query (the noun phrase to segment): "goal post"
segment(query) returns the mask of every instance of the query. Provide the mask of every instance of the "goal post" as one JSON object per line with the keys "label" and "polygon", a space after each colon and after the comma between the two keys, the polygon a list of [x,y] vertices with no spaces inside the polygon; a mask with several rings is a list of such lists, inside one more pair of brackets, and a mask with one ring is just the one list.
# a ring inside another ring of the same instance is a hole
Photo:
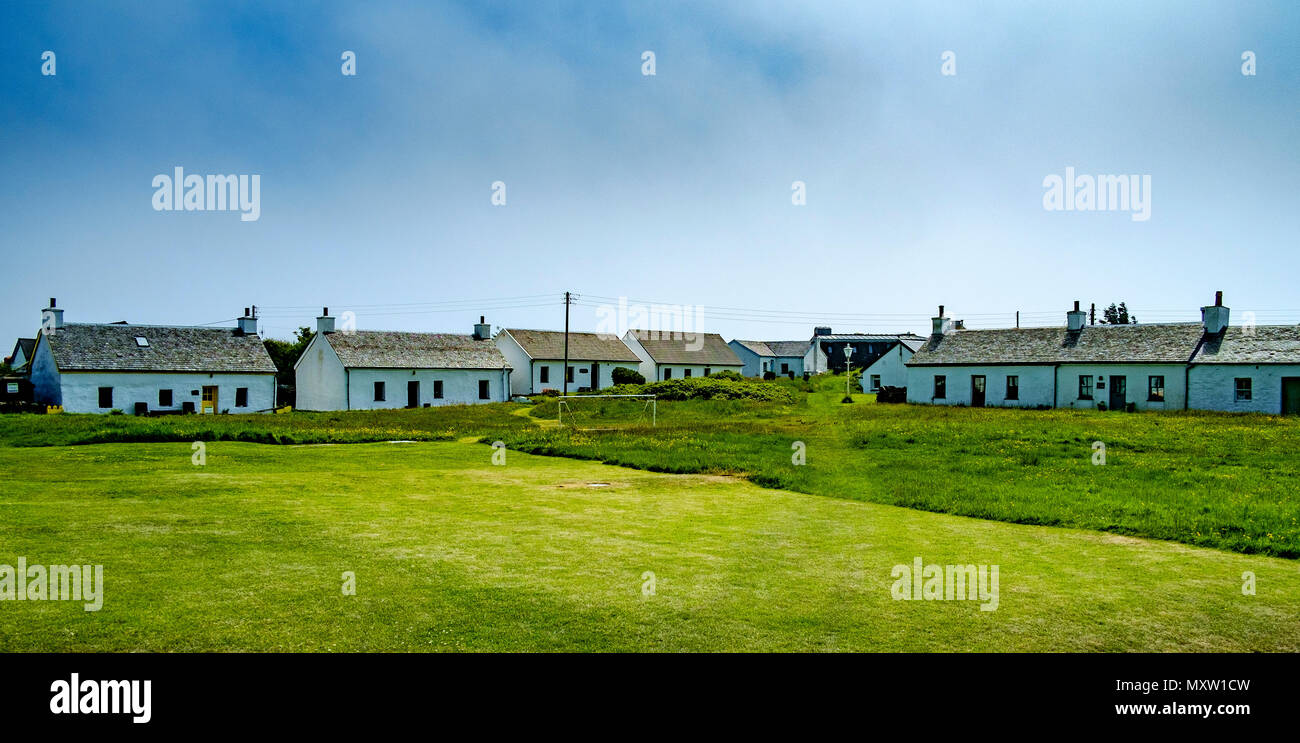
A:
{"label": "goal post", "polygon": [[[657,427],[657,394],[580,394],[559,397],[557,401],[557,424],[571,426],[605,424],[607,428],[616,425],[636,425],[648,421],[652,427]],[[589,427],[585,430],[600,430]]]}

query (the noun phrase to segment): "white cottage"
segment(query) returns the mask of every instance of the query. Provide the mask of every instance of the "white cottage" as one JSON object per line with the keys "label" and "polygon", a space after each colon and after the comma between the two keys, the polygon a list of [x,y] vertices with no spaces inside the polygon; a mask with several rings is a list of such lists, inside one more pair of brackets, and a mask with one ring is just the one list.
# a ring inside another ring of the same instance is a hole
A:
{"label": "white cottage", "polygon": [[641,361],[640,372],[650,382],[670,379],[706,376],[719,371],[728,370],[741,373],[744,367],[742,361],[717,333],[689,333],[670,331],[629,330],[622,339]]}
{"label": "white cottage", "polygon": [[234,328],[190,327],[129,324],[65,324],[53,298],[44,312],[41,332],[37,335],[30,372],[35,403],[60,406],[69,413],[105,413],[114,410],[138,414],[165,412],[242,413],[268,411],[275,406],[276,368],[256,331],[256,318],[246,311]]}
{"label": "white cottage", "polygon": [[863,369],[860,383],[863,391],[871,393],[878,392],[884,387],[907,387],[907,369],[906,364],[925,341],[919,337],[900,337],[897,342]]}
{"label": "white cottage", "polygon": [[490,326],[481,320],[470,335],[392,331],[337,330],[327,308],[317,320],[317,332],[295,364],[297,407],[304,410],[355,410],[408,408],[507,401],[509,397],[511,368],[491,338]]}
{"label": "white cottage", "polygon": [[616,368],[639,370],[640,359],[619,337],[587,332],[568,332],[567,338],[569,366],[564,374],[566,332],[520,329],[504,329],[495,336],[496,345],[512,368],[511,393],[517,395],[537,394],[547,389],[562,390],[567,385],[570,391],[586,391],[602,389],[614,385],[613,373]]}
{"label": "white cottage", "polygon": [[1300,329],[1293,326],[1228,328],[1228,311],[1219,292],[1215,305],[1202,307],[1202,323],[1087,325],[1087,315],[1076,302],[1065,327],[986,330],[958,330],[942,314],[932,319],[934,332],[908,363],[907,398],[909,402],[975,406],[1108,409],[1167,410],[1196,409],[1265,412],[1277,414],[1300,412]]}
{"label": "white cottage", "polygon": [[757,341],[736,339],[728,344],[744,364],[742,372],[747,377],[763,377],[768,371],[780,376],[801,376],[804,371],[804,358],[809,349],[809,341]]}

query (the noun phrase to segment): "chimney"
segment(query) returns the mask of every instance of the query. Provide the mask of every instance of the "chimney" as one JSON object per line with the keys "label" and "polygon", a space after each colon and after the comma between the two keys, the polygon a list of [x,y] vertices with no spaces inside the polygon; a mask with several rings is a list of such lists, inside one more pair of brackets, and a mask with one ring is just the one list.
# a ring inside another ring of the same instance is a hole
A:
{"label": "chimney", "polygon": [[1076,300],[1072,311],[1067,312],[1067,329],[1071,332],[1081,331],[1087,321],[1088,313],[1080,309],[1080,302]]}
{"label": "chimney", "polygon": [[828,326],[818,326],[814,328],[814,336],[827,336],[832,334],[832,328]]}
{"label": "chimney", "polygon": [[335,319],[329,315],[328,308],[323,306],[322,315],[317,318],[317,333],[330,333],[335,331]]}
{"label": "chimney", "polygon": [[480,321],[474,327],[473,337],[477,340],[487,340],[491,338],[491,325],[486,323],[484,316],[480,316]]}
{"label": "chimney", "polygon": [[1211,306],[1206,306],[1201,308],[1203,324],[1205,333],[1211,335],[1222,333],[1227,327],[1229,323],[1229,308],[1223,305],[1222,291],[1216,291],[1215,304]]}
{"label": "chimney", "polygon": [[257,317],[251,313],[250,308],[245,307],[244,310],[244,315],[237,320],[239,332],[245,335],[252,335],[257,333]]}
{"label": "chimney", "polygon": [[944,332],[947,319],[944,315],[944,306],[940,304],[939,309],[938,316],[932,318],[932,334],[942,335]]}
{"label": "chimney", "polygon": [[56,298],[50,298],[49,307],[42,311],[42,329],[46,332],[64,328],[63,311],[62,309],[57,308]]}

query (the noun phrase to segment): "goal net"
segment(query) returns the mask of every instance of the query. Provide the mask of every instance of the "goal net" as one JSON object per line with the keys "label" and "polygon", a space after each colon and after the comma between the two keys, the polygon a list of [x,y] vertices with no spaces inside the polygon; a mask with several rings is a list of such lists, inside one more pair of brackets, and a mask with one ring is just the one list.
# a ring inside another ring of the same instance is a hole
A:
{"label": "goal net", "polygon": [[557,400],[557,419],[559,424],[582,430],[597,430],[641,426],[657,426],[657,402],[655,394],[598,395],[573,395],[561,397]]}

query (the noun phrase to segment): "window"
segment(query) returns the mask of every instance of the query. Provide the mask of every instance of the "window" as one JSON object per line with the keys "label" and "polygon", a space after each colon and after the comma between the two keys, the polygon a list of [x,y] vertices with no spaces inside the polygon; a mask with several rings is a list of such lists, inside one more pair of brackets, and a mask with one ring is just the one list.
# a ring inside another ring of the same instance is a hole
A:
{"label": "window", "polygon": [[1252,401],[1252,378],[1235,378],[1235,402]]}
{"label": "window", "polygon": [[478,385],[478,396],[480,400],[486,400],[490,399],[490,389],[489,380],[479,380]]}
{"label": "window", "polygon": [[566,372],[566,381],[570,383],[574,382],[575,373],[575,368],[572,366],[568,366]]}
{"label": "window", "polygon": [[790,372],[788,363],[781,363],[781,374],[786,375]]}
{"label": "window", "polygon": [[134,339],[138,347],[147,347],[150,345],[145,337],[136,336]]}
{"label": "window", "polygon": [[98,387],[98,408],[113,408],[113,387]]}
{"label": "window", "polygon": [[1164,376],[1149,376],[1149,384],[1148,401],[1155,402],[1163,402],[1165,397]]}
{"label": "window", "polygon": [[934,378],[934,390],[933,397],[936,399],[942,399],[946,398],[946,376],[942,375],[936,375]]}
{"label": "window", "polygon": [[704,376],[708,377],[711,373],[711,368],[706,366],[703,371]]}
{"label": "window", "polygon": [[16,382],[7,382],[7,390],[8,394],[17,394],[19,391],[19,384]]}
{"label": "window", "polygon": [[244,387],[236,387],[235,402],[235,407],[239,408],[242,407],[248,407],[248,388]]}
{"label": "window", "polygon": [[663,371],[663,379],[666,380],[671,379],[672,375],[672,368],[665,368]]}
{"label": "window", "polygon": [[692,376],[692,371],[689,367],[684,370],[683,376],[688,378]]}
{"label": "window", "polygon": [[[443,382],[440,380],[433,380],[433,395],[434,399],[441,399],[444,397],[443,390]],[[542,368],[546,370],[546,367]]]}
{"label": "window", "polygon": [[1018,375],[1008,375],[1006,378],[1006,389],[1005,400],[1018,400]]}
{"label": "window", "polygon": [[[881,379],[879,374],[874,374],[870,376],[870,389],[873,391],[878,391],[880,388],[880,383]],[[784,367],[787,365],[783,365],[783,372],[785,371]]]}
{"label": "window", "polygon": [[541,383],[549,383],[549,376],[550,367],[546,365],[540,366],[539,379]]}
{"label": "window", "polygon": [[158,393],[158,403],[159,407],[173,407],[173,391],[170,389],[160,389]]}
{"label": "window", "polygon": [[376,381],[374,384],[374,401],[378,402],[386,400],[385,382],[381,381]]}
{"label": "window", "polygon": [[1083,400],[1089,400],[1093,399],[1093,376],[1089,374],[1087,375],[1080,375],[1078,378],[1078,399]]}

